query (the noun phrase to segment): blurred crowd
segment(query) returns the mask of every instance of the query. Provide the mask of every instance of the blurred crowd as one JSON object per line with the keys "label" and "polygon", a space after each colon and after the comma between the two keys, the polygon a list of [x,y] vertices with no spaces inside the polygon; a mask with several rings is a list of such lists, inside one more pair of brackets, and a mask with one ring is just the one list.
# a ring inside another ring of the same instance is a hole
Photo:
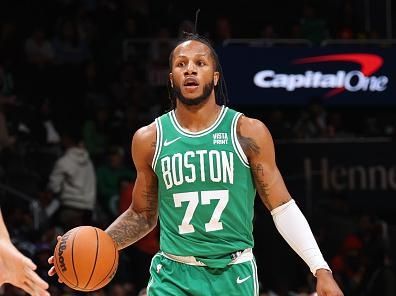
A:
{"label": "blurred crowd", "polygon": [[[130,154],[131,137],[138,128],[149,123],[169,108],[167,89],[168,57],[176,38],[180,37],[183,31],[193,31],[195,10],[174,1],[116,0],[60,0],[24,1],[2,0],[0,5],[0,197],[3,214],[15,245],[37,263],[40,275],[51,283],[50,290],[52,295],[81,295],[47,276],[48,265],[47,259],[53,252],[57,236],[78,225],[89,224],[104,228],[129,206],[135,173]],[[314,230],[322,246],[329,247],[326,251],[335,275],[345,290],[345,295],[396,295],[389,240],[386,223],[380,219],[362,214],[351,217],[344,207],[328,209],[329,205],[318,205],[327,215],[312,217],[313,221],[322,221]],[[267,15],[264,23],[254,10],[248,7],[256,17],[249,20],[234,16],[236,10],[203,0],[199,31],[212,40],[216,46],[221,46],[223,41],[232,38],[304,38],[316,44],[327,38],[380,38],[382,33],[374,30],[368,32],[357,18],[360,10],[358,1],[335,1],[327,8],[331,13],[325,17],[324,10],[306,1],[292,1],[291,7],[299,6],[297,14],[284,11],[279,5],[285,2],[274,3],[276,13],[262,12]],[[396,131],[392,115],[384,110],[361,110],[353,114],[350,110],[327,108],[318,98],[311,98],[309,106],[253,110],[240,108],[249,115],[262,119],[269,127],[275,139],[301,139],[345,137],[393,137]],[[90,295],[144,296],[150,258],[158,249],[158,228],[149,235],[137,244],[121,252],[119,269],[112,284]],[[290,255],[291,268],[286,272],[266,255],[269,243],[258,240],[256,252],[261,272],[262,295],[308,295],[313,292],[314,280],[300,260]],[[266,213],[258,208],[258,215],[264,217],[260,225],[268,225],[268,237],[277,237]],[[22,295],[16,288],[5,286],[0,291],[0,295]],[[345,231],[335,233],[333,229],[335,223]],[[40,205],[32,209],[31,199]],[[274,270],[279,272],[279,277],[273,274]]]}

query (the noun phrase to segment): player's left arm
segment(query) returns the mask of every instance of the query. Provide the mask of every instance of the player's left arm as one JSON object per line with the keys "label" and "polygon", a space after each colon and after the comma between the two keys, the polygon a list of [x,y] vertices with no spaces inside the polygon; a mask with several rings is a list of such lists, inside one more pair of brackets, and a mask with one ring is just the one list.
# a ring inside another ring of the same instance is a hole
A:
{"label": "player's left arm", "polygon": [[314,237],[307,221],[288,191],[280,172],[276,164],[274,143],[271,135],[268,129],[261,121],[243,116],[238,120],[237,133],[239,142],[248,159],[257,190],[264,205],[270,210],[277,228],[280,233],[297,254],[306,262],[312,273],[318,278],[317,291],[319,296],[339,296],[343,295],[333,278],[329,267],[323,257]]}

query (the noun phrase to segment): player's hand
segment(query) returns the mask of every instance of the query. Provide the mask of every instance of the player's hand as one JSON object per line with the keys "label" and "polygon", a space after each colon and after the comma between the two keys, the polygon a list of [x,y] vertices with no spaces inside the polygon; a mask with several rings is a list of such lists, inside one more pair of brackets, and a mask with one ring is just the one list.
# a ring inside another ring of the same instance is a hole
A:
{"label": "player's hand", "polygon": [[316,271],[317,283],[316,289],[318,294],[318,296],[344,296],[343,292],[341,290],[338,286],[333,277],[331,272],[327,270],[323,269],[320,269]]}
{"label": "player's hand", "polygon": [[[50,256],[52,257],[48,258],[48,262],[51,266],[52,265],[48,272],[49,277],[50,276],[54,276],[56,273],[55,267],[53,266],[54,264],[54,256]],[[57,240],[59,241],[62,237],[63,236],[57,236]],[[58,282],[61,283],[63,282],[59,279],[59,278],[58,276]]]}
{"label": "player's hand", "polygon": [[49,287],[47,283],[37,275],[35,271],[37,267],[31,260],[18,251],[12,243],[8,241],[0,241],[0,286],[4,283],[9,283],[17,287],[22,289],[30,295],[35,296],[49,296],[50,294],[46,291]]}

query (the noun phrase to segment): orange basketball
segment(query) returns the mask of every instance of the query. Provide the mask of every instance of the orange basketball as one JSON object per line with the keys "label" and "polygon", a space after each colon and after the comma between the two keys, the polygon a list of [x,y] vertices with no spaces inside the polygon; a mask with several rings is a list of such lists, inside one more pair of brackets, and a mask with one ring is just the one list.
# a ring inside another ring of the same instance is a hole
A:
{"label": "orange basketball", "polygon": [[65,233],[57,243],[54,254],[54,266],[59,279],[70,288],[81,291],[93,291],[101,288],[109,283],[115,275],[118,265],[118,251],[114,242],[108,234],[102,230],[98,228],[90,226],[81,226],[72,229]]}

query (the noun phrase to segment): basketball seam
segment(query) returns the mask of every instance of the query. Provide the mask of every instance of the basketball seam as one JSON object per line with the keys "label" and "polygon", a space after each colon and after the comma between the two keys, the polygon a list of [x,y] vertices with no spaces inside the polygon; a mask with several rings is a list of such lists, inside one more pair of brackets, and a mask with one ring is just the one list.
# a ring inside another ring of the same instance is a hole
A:
{"label": "basketball seam", "polygon": [[93,290],[97,288],[95,287],[98,287],[102,282],[106,280],[109,274],[114,272],[116,270],[113,270],[118,257],[117,254],[117,250],[115,246],[114,247],[115,254],[113,264],[111,268],[104,278],[96,285],[91,289]]}
{"label": "basketball seam", "polygon": [[78,284],[79,282],[75,267],[74,260],[74,242],[78,232],[78,230],[77,230],[75,235],[73,236],[72,247],[72,262],[73,270],[75,275],[76,281],[76,285],[73,287],[78,287]]}
{"label": "basketball seam", "polygon": [[95,259],[92,269],[91,274],[86,285],[85,285],[84,289],[86,289],[89,284],[89,283],[92,278],[93,274],[94,274],[97,261],[98,256],[99,244],[99,236],[96,228],[94,228],[95,231],[97,244],[96,248],[96,252]]}

